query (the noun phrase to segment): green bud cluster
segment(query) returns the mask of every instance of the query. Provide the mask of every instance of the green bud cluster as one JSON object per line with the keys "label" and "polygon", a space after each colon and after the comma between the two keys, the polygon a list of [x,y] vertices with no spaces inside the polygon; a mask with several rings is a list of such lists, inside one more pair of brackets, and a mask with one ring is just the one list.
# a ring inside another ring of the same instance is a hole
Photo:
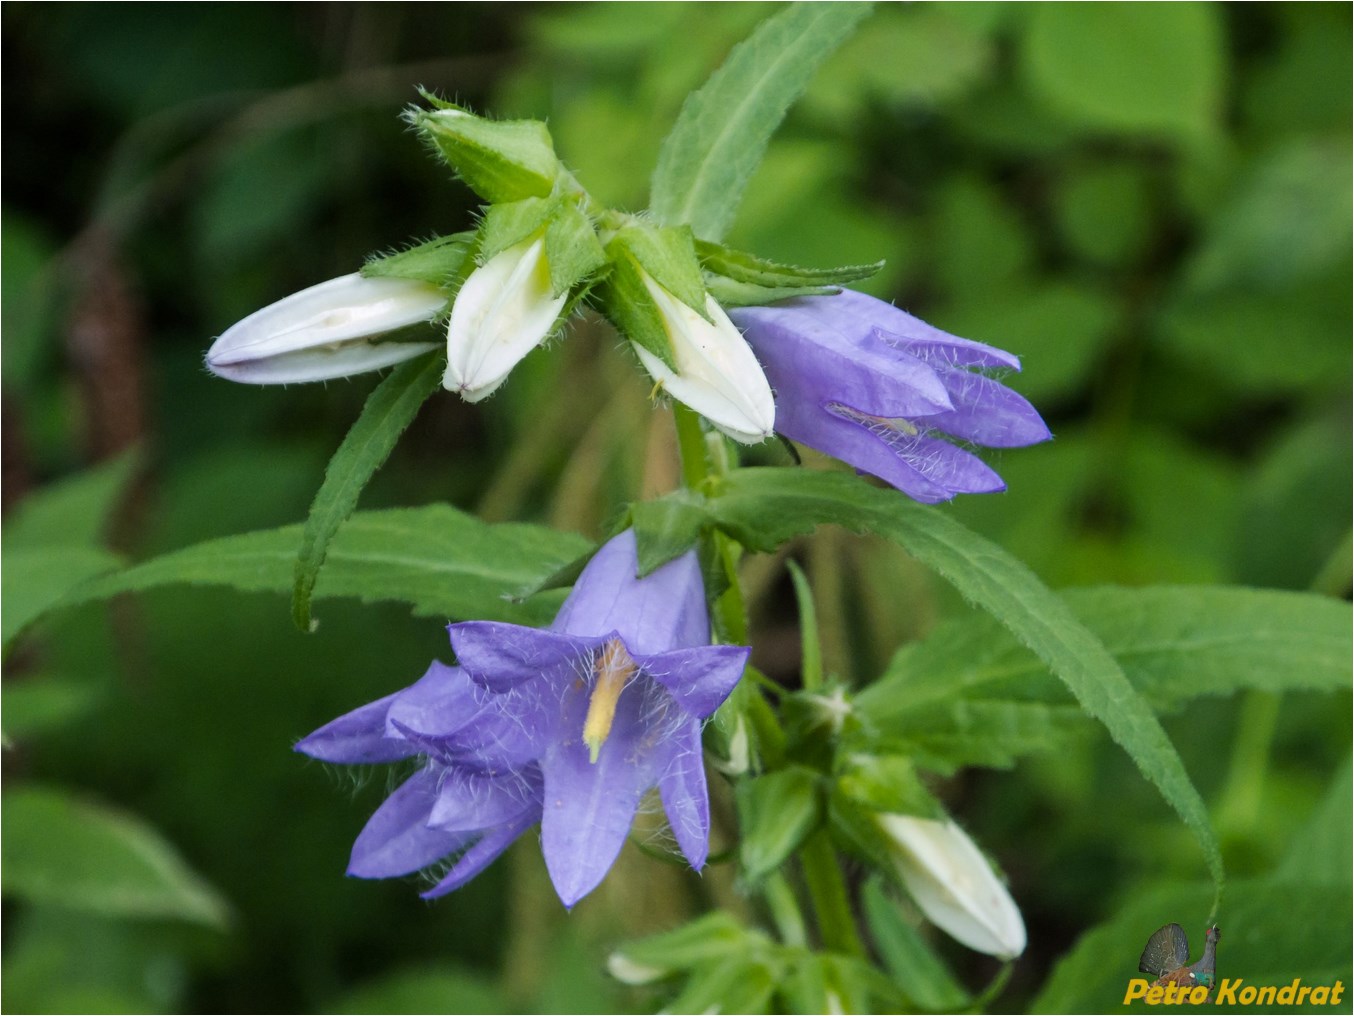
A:
{"label": "green bud cluster", "polygon": [[757,304],[798,296],[826,294],[878,271],[880,264],[809,270],[781,264],[695,237],[688,226],[659,226],[643,216],[599,208],[558,158],[547,126],[538,120],[490,120],[423,90],[422,95],[431,108],[411,107],[404,116],[437,156],[488,205],[477,231],[441,237],[396,253],[373,257],[363,268],[363,275],[399,277],[433,282],[454,295],[473,269],[519,243],[542,236],[553,295],[570,294],[562,320],[585,300],[607,317],[626,337],[674,371],[678,369],[671,318],[649,286],[654,283],[714,327],[710,298],[724,307]]}

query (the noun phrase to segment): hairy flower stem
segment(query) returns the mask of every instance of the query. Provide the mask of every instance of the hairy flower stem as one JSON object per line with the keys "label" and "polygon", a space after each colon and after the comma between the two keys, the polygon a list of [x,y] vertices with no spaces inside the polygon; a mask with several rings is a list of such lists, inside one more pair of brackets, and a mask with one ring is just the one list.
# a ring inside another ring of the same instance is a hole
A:
{"label": "hairy flower stem", "polygon": [[847,890],[830,837],[825,829],[820,829],[809,837],[799,852],[799,857],[814,909],[823,948],[829,951],[855,956],[865,956],[865,951],[859,937]]}

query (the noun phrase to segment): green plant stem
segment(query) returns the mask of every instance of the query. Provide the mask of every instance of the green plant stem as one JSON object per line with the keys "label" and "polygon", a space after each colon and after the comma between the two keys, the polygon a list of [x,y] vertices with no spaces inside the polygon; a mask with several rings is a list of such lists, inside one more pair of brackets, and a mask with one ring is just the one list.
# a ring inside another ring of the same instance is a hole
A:
{"label": "green plant stem", "polygon": [[684,484],[692,490],[701,490],[710,474],[710,465],[706,450],[707,446],[698,415],[683,405],[674,402],[672,407],[675,421]]}
{"label": "green plant stem", "polygon": [[827,830],[820,829],[808,838],[798,854],[814,909],[823,947],[827,950],[848,955],[863,957],[865,952],[857,931],[854,917],[844,880]]}

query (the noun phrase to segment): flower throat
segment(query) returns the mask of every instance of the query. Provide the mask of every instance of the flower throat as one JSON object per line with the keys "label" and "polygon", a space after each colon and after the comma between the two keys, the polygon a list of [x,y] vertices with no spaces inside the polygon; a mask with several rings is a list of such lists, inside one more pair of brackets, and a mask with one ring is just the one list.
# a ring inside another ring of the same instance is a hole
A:
{"label": "flower throat", "polygon": [[612,638],[602,649],[595,662],[596,681],[592,690],[583,729],[583,740],[588,745],[591,764],[597,762],[601,747],[610,733],[620,695],[638,669],[620,639]]}

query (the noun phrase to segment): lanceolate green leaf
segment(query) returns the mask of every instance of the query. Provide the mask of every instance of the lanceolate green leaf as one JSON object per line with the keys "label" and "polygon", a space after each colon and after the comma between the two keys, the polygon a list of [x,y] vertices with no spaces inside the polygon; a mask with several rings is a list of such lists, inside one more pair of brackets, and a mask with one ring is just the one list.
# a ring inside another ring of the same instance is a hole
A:
{"label": "lanceolate green leaf", "polygon": [[891,490],[877,489],[858,477],[845,474],[769,468],[741,470],[729,475],[724,493],[710,504],[717,519],[737,540],[754,549],[769,549],[795,534],[812,530],[818,523],[836,523],[857,531],[871,531],[894,541],[952,583],[966,598],[994,616],[1061,678],[1085,711],[1101,722],[1188,825],[1202,846],[1215,883],[1220,889],[1223,879],[1222,859],[1205,808],[1178,755],[1146,700],[1133,687],[1114,658],[1058,597],[1018,561],[936,509],[919,506]]}
{"label": "lanceolate green leaf", "polygon": [[[532,624],[548,622],[563,595],[545,593],[518,604],[505,598],[540,582],[591,547],[587,541],[575,535],[524,524],[486,524],[445,504],[426,507],[357,513],[340,530],[331,544],[325,569],[314,590],[317,597],[350,596],[369,601],[391,600],[409,603],[415,614],[440,618],[478,618]],[[245,591],[290,592],[296,542],[301,538],[301,526],[294,526],[227,537],[194,545],[99,579],[78,589],[63,602],[68,604],[177,584],[227,585]]]}
{"label": "lanceolate green leaf", "polygon": [[304,632],[312,628],[310,603],[313,590],[333,535],[354,510],[361,492],[375,471],[382,465],[426,398],[437,388],[443,365],[440,354],[431,352],[399,365],[369,396],[360,415],[331,460],[304,527],[300,548],[295,562],[292,610],[294,623]]}
{"label": "lanceolate green leaf", "polygon": [[[1342,601],[1310,593],[1229,587],[1225,586],[1070,589],[1061,596],[1073,613],[1117,659],[1134,687],[1160,713],[1197,697],[1228,694],[1246,688],[1269,690],[1332,690],[1350,686],[1350,606]],[[857,697],[857,705],[883,726],[904,718],[909,726],[921,726],[923,711],[938,704],[1015,702],[1059,704],[1067,700],[1063,689],[1044,677],[1048,667],[991,620],[979,617],[945,625],[897,653],[882,677]]]}
{"label": "lanceolate green leaf", "polygon": [[735,47],[726,61],[701,89],[689,96],[662,147],[651,183],[650,209],[660,221],[673,225],[685,223],[702,239],[718,240],[731,224],[742,193],[758,165],[769,140],[791,104],[802,94],[818,65],[846,39],[870,9],[869,3],[796,3],[763,23],[749,38]]}

